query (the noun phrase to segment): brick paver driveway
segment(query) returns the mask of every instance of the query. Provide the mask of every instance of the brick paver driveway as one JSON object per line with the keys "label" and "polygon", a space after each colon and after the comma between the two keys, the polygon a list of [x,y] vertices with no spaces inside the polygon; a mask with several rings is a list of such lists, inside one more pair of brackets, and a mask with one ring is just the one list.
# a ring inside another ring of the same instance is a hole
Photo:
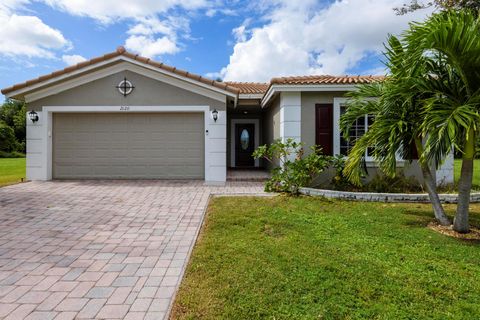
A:
{"label": "brick paver driveway", "polygon": [[206,187],[202,182],[156,181],[70,181],[65,182],[33,182],[0,188],[0,318],[13,319],[77,319],[90,318],[161,319],[165,318],[179,283],[202,220],[210,193],[262,193],[262,183],[231,182],[225,187]]}

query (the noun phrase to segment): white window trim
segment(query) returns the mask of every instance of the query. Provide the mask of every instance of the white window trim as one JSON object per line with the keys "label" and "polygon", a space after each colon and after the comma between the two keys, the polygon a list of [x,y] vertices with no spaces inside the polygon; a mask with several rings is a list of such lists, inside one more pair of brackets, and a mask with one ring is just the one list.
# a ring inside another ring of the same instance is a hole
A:
{"label": "white window trim", "polygon": [[[230,145],[231,149],[231,157],[230,166],[232,167],[236,167],[235,159],[236,155],[236,148],[235,125],[238,124],[254,124],[254,145],[256,150],[259,146],[259,119],[231,119],[231,133],[230,137],[231,141]],[[260,166],[259,161],[259,159],[255,159],[255,165],[254,163],[255,168]]]}
{"label": "white window trim", "polygon": [[[222,126],[226,127],[226,111],[219,111],[219,116],[216,123],[212,118],[210,110],[210,106],[204,106],[201,105],[197,106],[129,106],[127,111],[124,106],[44,106],[42,109],[43,121],[43,138],[46,143],[46,150],[43,161],[46,165],[46,180],[52,180],[52,143],[52,133],[53,113],[57,112],[66,113],[89,113],[102,112],[120,113],[165,112],[204,112],[204,126],[205,148],[204,153],[205,161],[205,182],[212,183],[225,182],[226,178],[226,166],[210,165],[216,152],[210,148],[212,143],[219,141],[225,143],[226,137],[210,137],[209,132],[213,131],[214,126]],[[225,130],[223,135],[227,135]],[[219,172],[222,168],[224,172]]]}

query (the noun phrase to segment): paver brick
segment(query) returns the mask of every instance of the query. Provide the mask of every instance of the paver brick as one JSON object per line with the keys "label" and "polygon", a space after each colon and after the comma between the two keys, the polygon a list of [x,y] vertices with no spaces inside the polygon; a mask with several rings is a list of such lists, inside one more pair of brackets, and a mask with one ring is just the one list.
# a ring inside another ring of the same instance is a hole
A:
{"label": "paver brick", "polygon": [[35,309],[36,305],[34,304],[22,304],[15,309],[15,310],[10,313],[9,313],[7,317],[5,317],[5,320],[20,320],[25,318],[26,317]]}
{"label": "paver brick", "polygon": [[47,311],[35,311],[31,313],[24,319],[27,320],[51,320],[55,318],[58,313],[57,312]]}
{"label": "paver brick", "polygon": [[130,308],[130,305],[105,305],[100,311],[97,315],[98,318],[120,319],[125,317]]}
{"label": "paver brick", "polygon": [[51,291],[58,291],[69,292],[73,290],[79,283],[75,281],[59,281],[57,282],[48,289]]}
{"label": "paver brick", "polygon": [[67,293],[65,292],[54,292],[37,307],[36,309],[42,311],[48,311],[52,310],[66,297]]}
{"label": "paver brick", "polygon": [[4,318],[5,317],[15,309],[18,307],[18,304],[6,304],[2,303],[1,305],[0,312],[0,318]]}
{"label": "paver brick", "polygon": [[95,318],[95,317],[100,310],[105,304],[107,300],[108,299],[91,299],[78,314],[77,317],[80,319],[90,319]]}
{"label": "paver brick", "polygon": [[98,298],[96,299],[103,298],[109,298],[112,294],[114,290],[114,288],[112,287],[93,287],[85,296],[85,297],[90,298]]}
{"label": "paver brick", "polygon": [[18,303],[27,304],[39,304],[45,300],[51,293],[50,292],[42,291],[30,291],[17,300]]}
{"label": "paver brick", "polygon": [[80,311],[85,305],[88,301],[88,299],[84,298],[67,298],[63,300],[55,307],[55,311]]}
{"label": "paver brick", "polygon": [[69,293],[69,297],[82,297],[86,295],[89,291],[95,284],[95,282],[80,282],[77,287]]}

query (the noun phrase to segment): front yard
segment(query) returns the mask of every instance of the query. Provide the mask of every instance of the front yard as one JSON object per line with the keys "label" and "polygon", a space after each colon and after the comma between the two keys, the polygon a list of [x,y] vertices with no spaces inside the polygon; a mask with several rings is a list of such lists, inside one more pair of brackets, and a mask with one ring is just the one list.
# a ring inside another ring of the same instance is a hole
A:
{"label": "front yard", "polygon": [[26,158],[0,158],[0,187],[3,186],[16,183],[21,182],[22,178],[25,179],[26,170],[25,166],[26,166]]}
{"label": "front yard", "polygon": [[[325,200],[317,198],[288,198],[280,196],[273,198],[216,198],[211,202],[205,224],[193,253],[171,315],[171,319],[432,319],[475,319],[480,313],[480,247],[478,242],[457,240],[425,228],[432,219],[430,205],[403,204],[357,203]],[[472,206],[472,223],[478,226],[480,222],[480,205],[476,204]],[[448,212],[453,213],[454,206],[447,206]]]}

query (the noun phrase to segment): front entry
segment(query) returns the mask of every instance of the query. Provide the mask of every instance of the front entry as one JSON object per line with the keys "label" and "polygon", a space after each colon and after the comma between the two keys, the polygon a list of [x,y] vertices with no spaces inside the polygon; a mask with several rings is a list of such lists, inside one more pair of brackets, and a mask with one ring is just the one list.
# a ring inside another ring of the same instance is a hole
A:
{"label": "front entry", "polygon": [[255,124],[249,124],[237,123],[235,126],[235,167],[253,167],[255,163],[252,154],[254,151],[255,146],[254,143],[255,131]]}

